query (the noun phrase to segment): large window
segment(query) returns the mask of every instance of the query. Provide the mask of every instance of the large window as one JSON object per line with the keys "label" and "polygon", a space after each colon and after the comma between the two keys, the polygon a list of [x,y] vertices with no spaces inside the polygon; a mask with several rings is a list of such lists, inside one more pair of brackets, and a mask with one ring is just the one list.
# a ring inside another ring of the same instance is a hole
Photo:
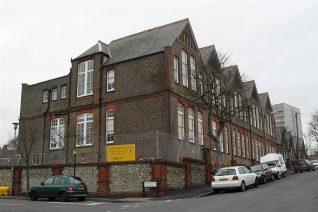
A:
{"label": "large window", "polygon": [[93,114],[91,113],[84,113],[86,114],[82,114],[77,117],[76,139],[76,146],[82,146],[91,145],[92,143],[92,134],[93,118]]}
{"label": "large window", "polygon": [[107,91],[112,91],[114,90],[115,76],[114,70],[111,70],[107,72]]}
{"label": "large window", "polygon": [[228,129],[225,125],[224,130],[224,151],[227,153],[229,153],[229,149],[228,138]]}
{"label": "large window", "polygon": [[244,133],[241,134],[242,148],[242,157],[246,158],[244,157],[246,157],[246,144],[245,137]]}
{"label": "large window", "polygon": [[48,102],[48,100],[49,92],[46,90],[44,91],[43,92],[42,102],[44,103]]}
{"label": "large window", "polygon": [[66,90],[67,86],[65,85],[61,87],[61,92],[60,97],[61,99],[66,98]]}
{"label": "large window", "polygon": [[52,89],[52,96],[51,94],[52,101],[57,100],[57,88],[53,88],[55,89]]}
{"label": "large window", "polygon": [[195,142],[194,137],[194,112],[192,108],[188,108],[188,115],[189,131],[189,142],[195,143],[193,142]]}
{"label": "large window", "polygon": [[188,72],[187,57],[188,57],[187,52],[186,53],[183,49],[181,53],[182,53],[182,85],[186,86],[187,88],[188,86]]}
{"label": "large window", "polygon": [[191,88],[192,90],[196,91],[196,69],[195,58],[191,56],[190,57],[190,70]]}
{"label": "large window", "polygon": [[50,136],[50,149],[59,149],[63,148],[64,144],[64,133],[65,129],[64,120],[63,118],[56,118],[51,121]]}
{"label": "large window", "polygon": [[241,133],[237,131],[237,155],[240,156],[241,156]]}
{"label": "large window", "polygon": [[177,83],[179,83],[179,59],[176,57],[174,57],[174,81]]}
{"label": "large window", "polygon": [[106,142],[109,143],[113,143],[114,141],[113,134],[114,136],[114,116],[113,111],[115,111],[111,109],[106,111]]}
{"label": "large window", "polygon": [[236,149],[236,132],[234,129],[232,132],[232,145],[233,151],[232,149],[233,155],[236,155],[237,154]]}
{"label": "large window", "polygon": [[202,96],[203,92],[203,77],[202,73],[199,73],[198,76],[199,90],[199,91]]}
{"label": "large window", "polygon": [[78,71],[77,90],[77,97],[79,97],[93,94],[93,79],[94,61],[92,60],[88,61],[86,61],[79,64],[78,67]]}
{"label": "large window", "polygon": [[182,104],[178,104],[178,138],[180,139],[184,139],[184,106]]}
{"label": "large window", "polygon": [[198,112],[198,143],[202,145],[203,145],[203,117],[201,112]]}

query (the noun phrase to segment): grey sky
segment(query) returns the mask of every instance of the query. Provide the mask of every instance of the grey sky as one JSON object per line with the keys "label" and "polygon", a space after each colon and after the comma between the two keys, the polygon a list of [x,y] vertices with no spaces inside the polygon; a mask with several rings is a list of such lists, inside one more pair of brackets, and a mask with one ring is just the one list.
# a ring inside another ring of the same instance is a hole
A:
{"label": "grey sky", "polygon": [[238,65],[240,70],[256,81],[258,92],[269,92],[272,104],[284,102],[300,108],[302,114],[303,128],[305,129],[311,113],[318,107],[318,94],[317,90],[318,76],[318,2],[311,1],[200,1],[147,1],[20,1],[0,0],[0,36],[1,40],[0,61],[0,145],[5,144],[13,133],[12,122],[18,121],[20,104],[21,88],[22,83],[32,84],[68,74],[71,65],[70,60],[85,51],[99,40],[108,43],[117,38],[189,17],[199,48],[213,44],[220,50],[231,53],[232,61]]}

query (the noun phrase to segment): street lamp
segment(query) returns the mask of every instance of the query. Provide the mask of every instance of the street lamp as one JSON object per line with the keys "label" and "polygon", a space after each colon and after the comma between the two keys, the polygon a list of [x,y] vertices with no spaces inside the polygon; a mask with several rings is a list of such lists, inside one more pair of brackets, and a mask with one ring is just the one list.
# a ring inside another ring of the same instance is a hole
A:
{"label": "street lamp", "polygon": [[76,153],[77,153],[75,149],[73,151],[74,162],[73,166],[74,176],[76,176]]}
{"label": "street lamp", "polygon": [[[14,122],[12,123],[14,127],[14,144],[12,145],[11,152],[12,150],[11,155],[11,166],[12,176],[13,174],[13,159],[14,151],[16,147],[15,146],[17,145],[16,136],[16,132],[19,124],[18,122]],[[13,193],[13,184],[14,182],[12,177],[11,184],[11,196]]]}
{"label": "street lamp", "polygon": [[19,124],[20,123],[14,122],[12,123],[14,127],[14,139],[16,139],[16,131]]}

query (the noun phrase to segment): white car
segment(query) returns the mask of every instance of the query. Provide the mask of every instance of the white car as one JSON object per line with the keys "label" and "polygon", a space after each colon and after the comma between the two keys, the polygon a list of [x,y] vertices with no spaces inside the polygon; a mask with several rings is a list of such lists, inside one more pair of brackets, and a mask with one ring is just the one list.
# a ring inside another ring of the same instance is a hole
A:
{"label": "white car", "polygon": [[258,186],[257,175],[244,166],[235,166],[231,167],[228,167],[219,169],[217,173],[212,177],[212,181],[211,185],[214,193],[217,193],[222,190],[237,189],[238,189],[243,192],[245,191],[247,186],[252,186],[256,187]]}
{"label": "white car", "polygon": [[312,160],[311,162],[313,166],[314,164],[316,171],[318,168],[318,160]]}

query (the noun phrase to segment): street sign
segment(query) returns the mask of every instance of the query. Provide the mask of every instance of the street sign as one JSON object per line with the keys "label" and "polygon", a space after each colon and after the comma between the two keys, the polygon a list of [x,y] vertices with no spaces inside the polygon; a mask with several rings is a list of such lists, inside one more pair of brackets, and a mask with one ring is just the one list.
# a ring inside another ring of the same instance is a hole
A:
{"label": "street sign", "polygon": [[118,162],[131,161],[135,161],[136,159],[136,157],[135,144],[125,144],[121,145],[108,145],[106,148],[107,155],[106,160],[108,162]]}
{"label": "street sign", "polygon": [[144,182],[144,187],[147,188],[152,188],[157,187],[157,182],[153,181],[155,182],[152,181],[148,181],[150,182]]}

